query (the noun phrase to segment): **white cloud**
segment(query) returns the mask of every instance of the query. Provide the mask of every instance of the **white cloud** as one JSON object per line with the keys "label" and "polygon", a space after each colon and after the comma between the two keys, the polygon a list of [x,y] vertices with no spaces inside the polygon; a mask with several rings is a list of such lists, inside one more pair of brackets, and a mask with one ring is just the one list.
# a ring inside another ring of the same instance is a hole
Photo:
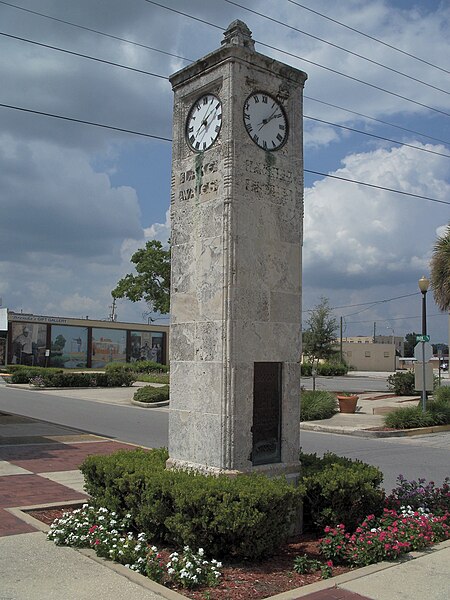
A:
{"label": "white cloud", "polygon": [[[317,182],[305,192],[304,278],[314,285],[324,285],[329,288],[338,288],[356,289],[375,284],[393,284],[415,278],[417,271],[427,269],[434,232],[448,210],[441,205],[424,200],[393,194],[386,191],[353,185],[330,178]],[[450,184],[445,181],[447,159],[430,154],[420,153],[410,148],[402,147],[388,150],[383,149],[346,156],[342,161],[343,167],[330,174],[350,179],[362,181],[439,199],[450,199]],[[436,152],[444,149],[435,146]]]}

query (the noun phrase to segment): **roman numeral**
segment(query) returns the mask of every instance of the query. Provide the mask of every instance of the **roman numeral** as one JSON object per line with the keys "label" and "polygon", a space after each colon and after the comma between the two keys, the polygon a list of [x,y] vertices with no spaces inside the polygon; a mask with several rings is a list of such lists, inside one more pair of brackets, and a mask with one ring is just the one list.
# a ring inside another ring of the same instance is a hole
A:
{"label": "roman numeral", "polygon": [[203,142],[203,150],[207,149],[206,148],[206,142]]}
{"label": "roman numeral", "polygon": [[244,112],[244,118],[245,120],[249,120],[250,118],[250,114],[246,112]]}
{"label": "roman numeral", "polygon": [[192,133],[194,129],[194,128],[193,126],[189,127],[188,132],[188,133]]}
{"label": "roman numeral", "polygon": [[268,97],[264,95],[262,97],[262,102],[266,104],[267,104],[268,101]]}
{"label": "roman numeral", "polygon": [[192,136],[190,136],[189,140],[192,146],[194,144],[195,138],[193,134]]}
{"label": "roman numeral", "polygon": [[280,142],[283,140],[283,137],[279,132],[276,137]]}
{"label": "roman numeral", "polygon": [[203,99],[203,105],[207,105],[208,103],[208,98],[205,96]]}
{"label": "roman numeral", "polygon": [[259,142],[259,138],[256,134],[253,136],[253,140],[257,143]]}
{"label": "roman numeral", "polygon": [[250,133],[253,129],[252,125],[250,123],[246,123],[245,125],[248,132]]}
{"label": "roman numeral", "polygon": [[256,94],[254,97],[255,103],[259,103],[259,98]]}
{"label": "roman numeral", "polygon": [[284,131],[285,129],[285,125],[280,124],[279,127],[279,129]]}
{"label": "roman numeral", "polygon": [[263,147],[266,151],[267,149],[267,143],[264,139],[263,143]]}
{"label": "roman numeral", "polygon": [[218,125],[215,127],[215,131],[218,132],[219,132],[220,128],[220,126]]}
{"label": "roman numeral", "polygon": [[198,142],[195,144],[195,148],[198,150],[200,146],[200,142]]}

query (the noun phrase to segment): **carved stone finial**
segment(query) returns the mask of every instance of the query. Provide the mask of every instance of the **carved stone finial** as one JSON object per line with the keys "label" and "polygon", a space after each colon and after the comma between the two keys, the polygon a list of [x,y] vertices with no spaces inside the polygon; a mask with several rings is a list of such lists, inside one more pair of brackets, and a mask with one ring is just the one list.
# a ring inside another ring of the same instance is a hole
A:
{"label": "carved stone finial", "polygon": [[224,40],[222,40],[222,45],[226,45],[239,46],[247,48],[250,50],[254,51],[254,41],[251,35],[252,33],[248,27],[243,21],[239,20],[235,20],[229,25],[227,29],[224,33]]}

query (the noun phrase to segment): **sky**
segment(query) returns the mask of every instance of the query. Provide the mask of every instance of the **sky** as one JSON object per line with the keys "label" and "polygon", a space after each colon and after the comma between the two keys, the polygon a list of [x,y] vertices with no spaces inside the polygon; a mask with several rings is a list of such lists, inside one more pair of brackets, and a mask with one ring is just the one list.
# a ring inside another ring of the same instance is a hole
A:
{"label": "sky", "polygon": [[[401,336],[421,329],[421,298],[417,281],[428,274],[433,245],[450,220],[450,4],[443,0],[347,0],[341,3],[324,0],[159,0],[13,0],[0,3],[0,295],[3,307],[34,314],[107,319],[110,313],[111,291],[121,277],[134,270],[129,257],[149,239],[169,240],[170,228],[171,142],[148,136],[172,137],[172,91],[167,76],[219,47],[224,30],[234,19],[242,19],[252,31],[257,51],[307,72],[304,118],[305,207],[303,269],[303,317],[326,296],[338,321],[342,317],[344,336],[377,334]],[[448,342],[448,316],[436,309],[431,292],[427,296],[428,328],[432,342]],[[117,302],[118,321],[148,322],[148,306],[123,299]],[[340,180],[336,176],[401,191],[397,193]],[[129,133],[83,124],[76,119],[136,132]],[[67,117],[60,120],[38,112]],[[155,322],[168,324],[166,316]]]}

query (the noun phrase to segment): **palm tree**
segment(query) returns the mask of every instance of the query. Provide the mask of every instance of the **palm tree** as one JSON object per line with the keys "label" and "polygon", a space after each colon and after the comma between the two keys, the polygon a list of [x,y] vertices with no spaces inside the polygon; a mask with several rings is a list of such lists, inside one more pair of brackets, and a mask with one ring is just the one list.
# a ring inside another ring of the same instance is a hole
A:
{"label": "palm tree", "polygon": [[445,233],[440,237],[438,237],[434,246],[431,261],[431,284],[435,301],[438,307],[443,311],[450,311],[450,222]]}

